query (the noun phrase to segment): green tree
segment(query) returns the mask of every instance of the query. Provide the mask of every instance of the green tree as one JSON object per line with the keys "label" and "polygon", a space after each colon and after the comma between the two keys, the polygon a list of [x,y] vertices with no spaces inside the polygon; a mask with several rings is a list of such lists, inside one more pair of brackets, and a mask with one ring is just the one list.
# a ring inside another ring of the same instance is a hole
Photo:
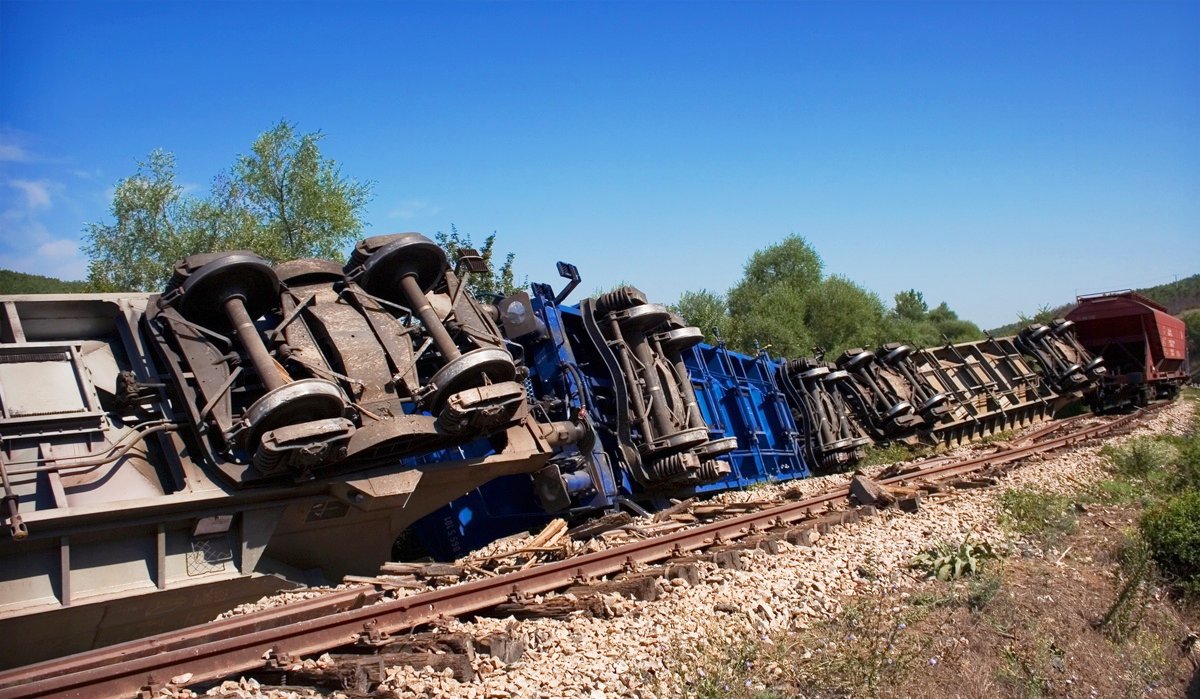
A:
{"label": "green tree", "polygon": [[928,315],[928,306],[921,292],[914,289],[911,289],[894,294],[894,308],[893,312],[897,317],[913,321],[925,321]]}
{"label": "green tree", "polygon": [[883,333],[885,308],[878,296],[864,289],[848,279],[838,275],[831,275],[822,282],[808,300],[805,322],[811,333],[814,342],[833,356],[850,347],[872,347],[884,341]]}
{"label": "green tree", "polygon": [[732,345],[744,351],[753,351],[756,345],[771,348],[775,355],[796,356],[808,354],[812,347],[813,337],[805,323],[805,313],[810,297],[821,283],[823,264],[818,254],[803,237],[792,235],[780,242],[754,253],[746,264],[742,280],[729,292],[727,300],[731,321]]}
{"label": "green tree", "polygon": [[873,347],[884,342],[899,341],[921,347],[942,345],[944,333],[954,343],[983,337],[977,325],[961,319],[944,302],[931,311],[922,293],[912,288],[894,295],[895,306],[888,310],[878,296],[841,275],[824,276],[822,259],[804,238],[793,235],[754,253],[745,265],[743,277],[725,296],[706,290],[684,293],[675,308],[689,323],[701,327],[712,341],[711,328],[716,327],[733,348],[746,352],[769,348],[776,356],[797,357],[811,354],[816,346],[833,356],[850,347]]}
{"label": "green tree", "polygon": [[939,339],[943,342],[958,343],[983,339],[983,333],[976,324],[959,318],[956,312],[950,309],[946,302],[942,302],[939,306],[929,312],[929,319],[936,327]]}
{"label": "green tree", "polygon": [[132,176],[117,183],[112,204],[113,223],[87,223],[84,232],[84,250],[89,258],[89,284],[99,291],[162,289],[174,263],[190,253],[249,248],[271,261],[305,257],[343,258],[348,244],[362,234],[362,212],[370,196],[371,185],[343,177],[335,161],[323,157],[318,149],[321,133],[298,134],[293,124],[283,121],[255,139],[249,155],[239,155],[230,171],[217,176],[207,198],[186,197],[176,180],[174,155],[162,150],[153,151]]}
{"label": "green tree", "polygon": [[[494,231],[485,238],[482,246],[477,249],[487,268],[487,272],[471,274],[468,280],[468,287],[478,298],[494,294],[507,295],[522,289],[526,284],[516,285],[514,271],[515,253],[510,252],[506,255],[502,264],[497,268],[495,264],[495,243],[497,235]],[[475,248],[470,235],[462,233],[451,223],[449,234],[439,231],[434,235],[435,239],[446,251],[452,263],[457,259],[460,250],[464,248]]]}
{"label": "green tree", "polygon": [[723,295],[704,289],[698,291],[687,291],[681,294],[679,301],[670,308],[677,313],[690,325],[697,327],[704,332],[706,341],[714,344],[718,338],[727,339],[729,335],[730,321],[727,304]]}
{"label": "green tree", "polygon": [[6,269],[0,269],[0,294],[41,294],[64,293],[79,293],[88,291],[88,284],[83,281],[66,281],[56,278],[24,273]]}
{"label": "green tree", "polygon": [[1018,313],[1019,324],[1018,329],[1027,325],[1035,323],[1046,324],[1053,320],[1057,315],[1056,311],[1047,304],[1039,308],[1031,317],[1023,313]]}
{"label": "green tree", "polygon": [[1200,310],[1192,310],[1184,313],[1180,316],[1184,321],[1187,341],[1187,346],[1190,368],[1194,377],[1200,372]]}
{"label": "green tree", "polygon": [[182,189],[176,182],[174,155],[158,148],[151,152],[146,161],[139,162],[135,174],[116,183],[112,205],[113,224],[90,223],[85,226],[83,250],[89,259],[88,282],[95,291],[150,290],[161,288],[174,262],[182,256],[186,247],[182,241],[189,235],[183,230],[189,227],[189,208],[181,198]]}
{"label": "green tree", "polygon": [[215,188],[221,196],[218,204],[241,215],[228,223],[241,226],[254,221],[253,249],[272,261],[308,257],[336,259],[344,256],[346,248],[360,236],[364,227],[360,214],[370,198],[371,185],[343,177],[336,162],[321,155],[318,145],[323,136],[321,132],[298,134],[293,124],[281,120],[276,126],[259,136],[252,145],[250,154],[239,155],[229,176],[217,180],[223,185]]}

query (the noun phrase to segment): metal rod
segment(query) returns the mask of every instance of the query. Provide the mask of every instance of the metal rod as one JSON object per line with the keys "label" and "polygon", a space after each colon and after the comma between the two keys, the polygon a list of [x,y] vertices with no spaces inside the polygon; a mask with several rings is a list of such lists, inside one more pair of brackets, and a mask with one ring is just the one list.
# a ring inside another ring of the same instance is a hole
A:
{"label": "metal rod", "polygon": [[659,379],[654,354],[644,334],[640,332],[635,332],[630,335],[628,340],[636,357],[643,367],[643,372],[642,376],[649,398],[648,402],[650,413],[659,431],[659,436],[669,435],[676,430],[673,425],[662,385]]}
{"label": "metal rod", "polygon": [[433,340],[439,351],[447,362],[453,361],[461,356],[461,352],[455,344],[435,311],[430,304],[427,297],[422,291],[414,275],[405,275],[400,282],[401,288],[414,311],[420,318],[422,323]]}
{"label": "metal rod", "polygon": [[225,301],[224,307],[228,317],[235,329],[241,344],[265,387],[270,391],[281,387],[286,384],[269,353],[263,340],[248,313],[241,298],[234,296]]}
{"label": "metal rod", "polygon": [[654,441],[654,437],[644,403],[645,397],[641,390],[629,356],[630,349],[622,334],[617,320],[610,316],[610,328],[613,335],[613,344],[616,350],[617,357],[624,373],[626,382],[629,387],[629,402],[633,408],[636,420],[646,442],[650,443]]}

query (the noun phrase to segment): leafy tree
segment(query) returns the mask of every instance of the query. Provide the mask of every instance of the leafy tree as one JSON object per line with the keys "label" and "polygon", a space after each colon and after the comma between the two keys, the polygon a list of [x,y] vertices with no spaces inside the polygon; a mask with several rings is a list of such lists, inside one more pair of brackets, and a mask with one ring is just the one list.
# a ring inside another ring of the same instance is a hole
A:
{"label": "leafy tree", "polygon": [[40,294],[63,293],[80,293],[88,290],[87,283],[82,281],[66,281],[56,278],[19,272],[6,269],[0,269],[0,294]]}
{"label": "leafy tree", "polygon": [[182,188],[176,183],[174,155],[158,148],[151,152],[146,161],[139,162],[135,174],[118,182],[114,192],[112,207],[115,224],[90,223],[85,226],[83,250],[89,258],[89,284],[97,291],[146,290],[161,288],[175,260],[183,256],[185,234],[180,231],[188,226],[187,207],[181,198]]}
{"label": "leafy tree", "polygon": [[371,185],[343,177],[336,162],[322,156],[318,147],[323,133],[297,134],[293,124],[281,120],[276,126],[259,136],[252,145],[250,154],[239,156],[229,176],[220,179],[216,191],[224,195],[219,203],[240,215],[230,225],[243,226],[253,220],[255,249],[269,259],[282,260],[303,257],[340,258],[348,245],[359,237],[364,228],[360,213],[370,198]]}
{"label": "leafy tree", "polygon": [[928,318],[928,306],[924,299],[922,292],[912,289],[894,294],[894,313],[897,317],[914,321],[922,321]]}
{"label": "leafy tree", "polygon": [[884,327],[883,334],[885,341],[903,343],[915,347],[930,347],[942,345],[943,341],[936,326],[927,319],[915,320],[892,314],[884,318]]}
{"label": "leafy tree", "polygon": [[704,332],[706,341],[714,344],[718,338],[727,339],[729,335],[730,321],[727,304],[723,295],[704,289],[698,291],[687,291],[681,294],[679,301],[670,308],[676,312],[690,325],[698,327]]}
{"label": "leafy tree", "polygon": [[1048,304],[1041,306],[1032,316],[1021,313],[1018,314],[1019,322],[1020,327],[1035,323],[1039,323],[1043,324],[1048,323],[1058,316],[1056,309],[1051,308]]}
{"label": "leafy tree", "polygon": [[[523,289],[525,282],[518,286],[515,282],[514,269],[515,253],[509,252],[498,269],[495,265],[495,241],[498,234],[494,232],[485,238],[482,246],[477,249],[487,268],[487,273],[473,273],[468,280],[468,288],[477,296],[487,296],[493,294],[507,295]],[[463,248],[474,248],[471,236],[460,232],[455,225],[451,224],[449,233],[438,231],[435,235],[435,239],[446,251],[452,261],[457,259],[459,250]]]}
{"label": "leafy tree", "polygon": [[797,356],[809,353],[813,338],[805,323],[805,313],[809,298],[821,283],[823,264],[819,256],[807,241],[799,236],[791,235],[779,243],[755,252],[745,266],[743,278],[728,294],[727,301],[731,319],[732,345],[746,351],[753,351],[756,345],[770,346],[776,355]]}
{"label": "leafy tree", "polygon": [[977,325],[961,319],[944,302],[930,311],[922,293],[912,288],[895,294],[895,306],[889,310],[878,296],[841,275],[824,276],[822,259],[804,238],[794,235],[754,253],[745,266],[743,278],[724,296],[707,290],[683,293],[675,309],[690,323],[709,333],[715,326],[734,348],[747,352],[769,348],[776,356],[795,357],[811,354],[816,346],[833,356],[850,347],[873,347],[886,341],[899,341],[921,347],[943,345],[943,334],[954,343],[983,337]]}
{"label": "leafy tree", "polygon": [[1181,316],[1185,323],[1185,330],[1187,342],[1187,346],[1190,368],[1195,377],[1200,371],[1200,310],[1194,310],[1183,313]]}
{"label": "leafy tree", "polygon": [[935,325],[939,338],[942,342],[959,343],[982,339],[984,335],[977,325],[969,321],[959,319],[957,314],[949,308],[945,301],[929,313],[929,320]]}
{"label": "leafy tree", "polygon": [[805,321],[812,334],[814,342],[832,356],[840,353],[847,348],[856,346],[871,347],[882,343],[885,307],[878,296],[864,289],[848,279],[838,275],[832,275],[823,280],[809,299],[806,310]]}
{"label": "leafy tree", "polygon": [[250,154],[239,156],[230,171],[217,176],[206,198],[185,197],[176,180],[174,155],[162,150],[153,151],[132,176],[117,183],[112,204],[113,223],[89,223],[84,230],[84,250],[89,258],[89,284],[99,291],[162,289],[176,261],[193,253],[235,249],[251,249],[271,261],[305,257],[342,258],[347,244],[363,232],[362,212],[370,196],[371,185],[343,177],[336,163],[321,156],[318,146],[321,133],[297,134],[294,125],[283,121],[254,140]]}

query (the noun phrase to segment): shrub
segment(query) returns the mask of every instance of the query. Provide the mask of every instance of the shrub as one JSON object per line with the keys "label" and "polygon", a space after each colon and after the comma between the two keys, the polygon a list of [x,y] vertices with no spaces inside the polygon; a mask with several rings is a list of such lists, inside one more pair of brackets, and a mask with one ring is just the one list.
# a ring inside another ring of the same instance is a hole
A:
{"label": "shrub", "polygon": [[1189,437],[1179,441],[1178,450],[1179,454],[1170,484],[1173,491],[1195,491],[1200,490],[1200,436],[1194,434]]}
{"label": "shrub", "polygon": [[1153,437],[1137,437],[1118,447],[1106,449],[1107,454],[1116,469],[1122,474],[1133,477],[1144,477],[1177,461],[1180,455],[1178,448],[1163,440]]}
{"label": "shrub", "polygon": [[1148,511],[1142,518],[1141,529],[1155,559],[1164,573],[1177,580],[1181,588],[1190,595],[1200,594],[1200,491],[1191,491],[1170,499]]}

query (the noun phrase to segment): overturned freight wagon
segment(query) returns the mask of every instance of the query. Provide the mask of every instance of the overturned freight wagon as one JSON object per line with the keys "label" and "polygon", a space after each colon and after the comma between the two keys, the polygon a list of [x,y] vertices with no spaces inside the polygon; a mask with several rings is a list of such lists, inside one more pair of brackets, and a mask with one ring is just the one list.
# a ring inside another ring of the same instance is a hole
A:
{"label": "overturned freight wagon", "polygon": [[1189,379],[1186,331],[1184,321],[1167,313],[1165,307],[1133,291],[1118,291],[1077,297],[1077,306],[1068,313],[1065,321],[1086,350],[1105,361],[1109,373],[1087,399],[1095,411],[1099,412],[1128,405],[1144,405],[1155,399],[1174,398]]}
{"label": "overturned freight wagon", "polygon": [[502,535],[543,525],[552,515],[580,519],[605,508],[622,507],[638,512],[668,505],[671,499],[808,476],[815,471],[852,465],[869,445],[890,441],[958,444],[1048,419],[1082,394],[1103,371],[1103,363],[1088,356],[1065,331],[1031,338],[997,338],[924,350],[891,343],[876,350],[851,350],[832,363],[820,358],[774,359],[764,352],[748,355],[702,341],[702,333],[633,287],[623,287],[570,307],[563,302],[578,282],[578,270],[560,262],[560,272],[572,281],[562,292],[542,283],[497,302],[502,330],[530,368],[529,388],[535,407],[553,421],[585,415],[596,437],[534,473],[495,479],[417,522],[397,550],[397,557],[456,558]]}
{"label": "overturned freight wagon", "polygon": [[302,259],[273,267],[249,252],[194,256],[180,263],[163,295],[0,296],[0,473],[3,477],[6,536],[0,542],[0,635],[21,642],[7,645],[0,664],[6,667],[212,618],[236,604],[282,588],[335,582],[348,572],[370,570],[386,559],[398,534],[422,515],[498,475],[538,470],[560,447],[584,436],[583,423],[547,421],[529,409],[520,367],[509,352],[489,311],[468,294],[440,248],[416,234],[364,240],[346,266]]}

